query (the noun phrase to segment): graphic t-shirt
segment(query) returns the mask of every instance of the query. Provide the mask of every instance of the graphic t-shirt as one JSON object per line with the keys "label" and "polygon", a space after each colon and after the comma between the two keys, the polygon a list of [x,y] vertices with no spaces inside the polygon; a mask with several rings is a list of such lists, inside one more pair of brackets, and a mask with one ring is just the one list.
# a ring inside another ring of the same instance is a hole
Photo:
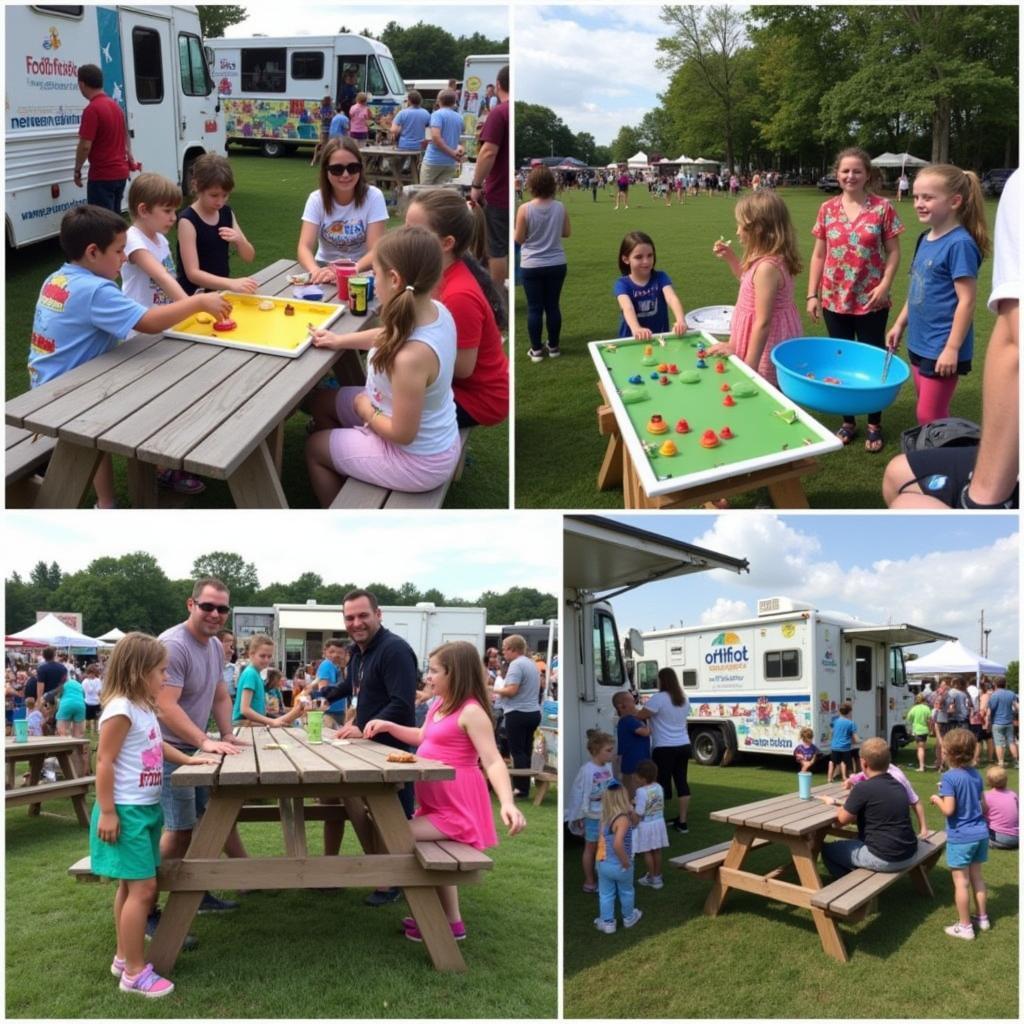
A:
{"label": "graphic t-shirt", "polygon": [[160,803],[163,778],[163,753],[161,729],[155,712],[147,707],[138,705],[123,697],[115,697],[108,702],[99,719],[99,726],[101,734],[105,723],[117,716],[129,717],[130,726],[114,765],[114,804],[148,805]]}
{"label": "graphic t-shirt", "polygon": [[[614,285],[613,292],[617,299],[622,294],[629,298],[641,327],[649,329],[654,333],[666,333],[669,329],[668,308],[663,295],[664,289],[672,285],[671,279],[665,272],[654,269],[646,285],[637,284],[628,274],[620,277]],[[620,317],[618,337],[632,337],[632,331],[626,322],[625,317]]]}
{"label": "graphic t-shirt", "polygon": [[659,783],[655,782],[638,788],[635,797],[634,805],[637,815],[645,822],[654,822],[664,817],[664,792]]}
{"label": "graphic t-shirt", "polygon": [[797,761],[810,760],[816,756],[818,752],[818,748],[813,744],[801,744],[795,747],[793,752],[794,757]]}
{"label": "graphic t-shirt", "polygon": [[328,263],[342,258],[357,261],[368,252],[367,231],[369,224],[389,220],[384,194],[376,186],[369,186],[364,202],[358,206],[354,202],[342,206],[332,202],[329,210],[325,212],[319,190],[312,192],[307,199],[301,220],[317,225],[319,243],[315,257],[318,262]]}
{"label": "graphic t-shirt", "polygon": [[612,768],[609,764],[598,765],[589,760],[580,770],[584,777],[584,792],[586,804],[586,817],[593,819],[600,819],[601,813],[601,799],[604,791],[613,778]]}
{"label": "graphic t-shirt", "polygon": [[148,252],[162,265],[172,278],[176,277],[176,269],[168,241],[164,235],[158,233],[155,239],[151,239],[137,227],[133,225],[127,231],[125,254],[129,259],[121,269],[122,292],[142,305],[148,307],[170,304],[173,300],[151,276],[130,260],[131,255],[138,251]]}

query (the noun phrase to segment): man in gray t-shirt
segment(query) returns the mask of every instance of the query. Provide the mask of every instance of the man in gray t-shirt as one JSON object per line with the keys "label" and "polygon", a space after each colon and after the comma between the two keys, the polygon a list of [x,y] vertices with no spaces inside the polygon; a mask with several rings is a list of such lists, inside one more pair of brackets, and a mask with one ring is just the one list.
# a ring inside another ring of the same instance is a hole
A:
{"label": "man in gray t-shirt", "polygon": [[[509,664],[503,685],[494,687],[493,692],[501,698],[509,749],[515,769],[530,769],[533,737],[540,722],[540,686],[539,673],[535,663],[526,655],[527,645],[522,635],[514,634],[504,638],[502,651]],[[516,796],[528,798],[530,790],[530,776],[512,776]]]}

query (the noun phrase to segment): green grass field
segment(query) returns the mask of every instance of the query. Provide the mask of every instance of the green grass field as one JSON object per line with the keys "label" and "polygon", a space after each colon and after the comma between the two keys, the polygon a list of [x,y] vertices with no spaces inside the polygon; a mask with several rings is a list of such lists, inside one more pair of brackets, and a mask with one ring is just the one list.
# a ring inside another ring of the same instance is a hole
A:
{"label": "green grass field", "polygon": [[[667,865],[667,859],[732,838],[729,826],[708,820],[710,811],[796,790],[795,774],[787,758],[747,757],[727,768],[690,767],[689,835],[670,832],[671,848],[663,851],[665,887],[659,892],[637,886],[637,905],[645,915],[633,929],[602,936],[593,926],[598,900],[582,893],[581,842],[566,845],[564,876],[564,1009],[566,1017],[655,1018],[804,1018],[871,1020],[885,1018],[1018,1018],[1018,853],[992,849],[984,869],[992,928],[970,944],[945,936],[942,929],[956,920],[951,876],[943,857],[930,876],[936,898],[919,897],[908,878],[901,879],[879,896],[879,911],[858,924],[839,924],[850,959],[843,965],[824,954],[809,912],[732,889],[718,918],[705,917],[701,911],[711,883]],[[915,758],[911,747],[902,750],[899,761],[924,802],[935,791],[938,775],[910,773]],[[789,858],[775,843],[750,855],[747,863],[757,870],[784,864]],[[943,817],[929,804],[926,815],[930,829],[943,828]],[[1013,769],[1008,786],[1017,791],[1020,773]],[[666,819],[675,816],[675,799],[666,807]],[[642,855],[637,855],[637,877],[644,872]],[[824,768],[816,774],[815,785],[826,781]]]}
{"label": "green grass field", "polygon": [[[482,883],[462,889],[461,906],[469,935],[460,947],[469,969],[463,976],[435,973],[424,948],[403,938],[399,921],[409,913],[404,900],[382,908],[364,907],[365,890],[338,890],[331,894],[300,890],[263,891],[241,896],[241,906],[233,912],[198,916],[192,928],[200,948],[180,955],[172,975],[177,990],[169,997],[149,1002],[120,993],[108,969],[114,946],[112,914],[113,884],[82,884],[65,874],[68,867],[88,853],[88,835],[76,822],[70,800],[45,803],[40,817],[30,818],[25,806],[6,813],[6,1018],[408,1018],[555,1017],[557,1012],[557,799],[551,794],[541,807],[521,803],[529,827],[509,840],[498,818],[500,846],[489,852],[495,864]],[[283,855],[281,833],[273,823],[245,823],[239,827],[246,847],[254,855]],[[320,825],[312,822],[306,829],[311,850],[320,847]],[[357,853],[357,843],[347,830],[342,852]]]}
{"label": "green grass field", "polygon": [[[629,230],[644,230],[655,240],[659,267],[669,274],[686,310],[735,302],[739,286],[725,265],[710,254],[715,239],[735,236],[734,200],[724,195],[688,197],[683,206],[666,207],[643,188],[630,189],[630,210],[614,211],[612,191],[599,192],[596,204],[588,192],[569,191],[560,196],[570,215],[573,235],[565,243],[569,271],[562,295],[562,358],[534,364],[526,358],[525,298],[522,288],[516,288],[516,507],[589,508],[623,508],[621,489],[597,492],[596,481],[607,440],[597,434],[595,410],[600,403],[597,374],[585,343],[616,336],[619,316],[612,290],[620,241]],[[882,419],[887,444],[881,453],[870,455],[863,449],[864,419],[860,420],[860,435],[849,449],[822,457],[820,472],[805,478],[805,489],[812,508],[882,508],[881,481],[885,463],[899,452],[899,432],[915,424],[913,387],[909,382]],[[952,405],[952,414],[981,421],[981,367],[994,319],[985,306],[991,283],[991,261],[986,259],[981,268],[975,317],[975,372],[960,380]],[[782,189],[798,230],[805,265],[812,250],[811,227],[824,195],[812,188]],[[909,201],[897,207],[905,225],[902,261],[891,296],[897,312],[906,298],[907,274],[915,242],[921,230]],[[798,300],[807,294],[807,265],[796,281],[794,293]],[[807,335],[825,335],[823,323],[813,324],[803,315]],[[834,429],[842,418],[813,412],[817,420]],[[754,504],[754,494],[730,499],[737,507]],[[988,222],[993,228],[996,203],[987,203]]]}
{"label": "green grass field", "polygon": [[[310,167],[308,149],[276,159],[264,158],[254,150],[234,150],[230,153],[237,186],[230,201],[242,228],[257,250],[254,264],[244,264],[234,255],[231,261],[231,273],[240,276],[282,258],[295,259],[301,215],[305,199],[317,184],[316,170]],[[42,281],[64,261],[55,239],[15,251],[7,250],[5,318],[5,385],[8,398],[22,393],[29,387],[26,363],[34,308]],[[507,423],[496,427],[475,430],[471,436],[465,473],[448,491],[445,508],[508,508],[508,458],[509,432]],[[291,508],[317,508],[307,475],[304,455],[306,415],[299,413],[288,419],[285,432],[282,483]],[[191,508],[233,507],[233,501],[225,482],[208,480],[206,493],[186,499],[168,496],[166,502]],[[114,458],[119,505],[128,505],[127,477],[124,459]],[[90,494],[85,505],[90,508],[94,500]],[[169,237],[174,252],[174,231]],[[392,217],[391,227],[401,223]]]}

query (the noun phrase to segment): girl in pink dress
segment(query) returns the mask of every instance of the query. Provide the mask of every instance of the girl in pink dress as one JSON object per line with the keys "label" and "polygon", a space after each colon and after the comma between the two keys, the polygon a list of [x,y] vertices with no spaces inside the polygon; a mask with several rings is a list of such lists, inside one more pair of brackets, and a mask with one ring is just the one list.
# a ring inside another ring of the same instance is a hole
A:
{"label": "girl in pink dress", "polygon": [[[498,843],[484,771],[499,798],[501,817],[511,837],[527,825],[524,816],[515,804],[509,774],[495,743],[487,686],[487,676],[477,649],[469,642],[459,641],[442,645],[430,653],[426,678],[436,694],[421,730],[373,718],[363,729],[364,737],[371,738],[380,733],[388,733],[404,743],[416,746],[419,756],[443,762],[456,770],[453,781],[423,781],[415,783],[417,807],[411,827],[415,840],[455,840],[482,850]],[[457,886],[441,886],[438,891],[455,940],[465,939],[466,931],[460,915]],[[423,941],[416,923],[412,917],[403,920],[406,937],[413,941]]]}
{"label": "girl in pink dress", "polygon": [[795,229],[785,202],[772,190],[763,190],[744,197],[735,205],[737,236],[745,249],[742,263],[725,240],[719,240],[713,247],[713,255],[725,261],[741,284],[733,317],[730,341],[711,347],[711,354],[735,354],[773,385],[777,386],[776,370],[770,356],[772,348],[781,341],[800,336],[802,332],[801,321],[793,300],[793,276],[801,271]]}

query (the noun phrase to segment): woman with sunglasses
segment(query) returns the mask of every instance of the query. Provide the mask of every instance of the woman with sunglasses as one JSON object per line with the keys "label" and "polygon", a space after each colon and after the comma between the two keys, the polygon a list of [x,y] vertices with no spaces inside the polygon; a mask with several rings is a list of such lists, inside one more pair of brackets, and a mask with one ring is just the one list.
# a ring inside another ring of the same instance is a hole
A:
{"label": "woman with sunglasses", "polygon": [[388,214],[383,193],[377,187],[367,185],[363,173],[363,165],[358,144],[349,137],[330,139],[324,147],[320,161],[319,188],[311,193],[305,205],[298,248],[298,261],[309,274],[311,283],[334,283],[335,275],[330,263],[341,258],[355,261],[358,272],[372,267],[372,254],[375,244],[384,236]]}

